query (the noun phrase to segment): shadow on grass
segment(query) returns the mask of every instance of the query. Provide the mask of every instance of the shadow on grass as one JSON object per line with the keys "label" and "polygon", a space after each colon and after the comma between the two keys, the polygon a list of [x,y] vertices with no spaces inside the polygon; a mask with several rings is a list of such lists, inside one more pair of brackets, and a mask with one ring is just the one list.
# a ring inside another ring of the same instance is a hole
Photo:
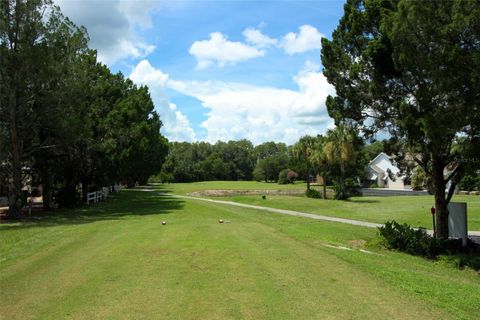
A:
{"label": "shadow on grass", "polygon": [[60,209],[55,211],[32,213],[31,217],[23,221],[15,222],[10,222],[0,226],[0,230],[6,230],[23,229],[37,227],[47,227],[59,225],[78,224],[83,224],[108,220],[118,220],[130,216],[140,216],[168,214],[174,211],[182,209],[184,205],[184,200],[165,194],[171,191],[157,186],[150,191],[142,191],[143,188],[123,190],[117,194],[110,194],[107,201],[95,204],[79,206],[80,207]]}

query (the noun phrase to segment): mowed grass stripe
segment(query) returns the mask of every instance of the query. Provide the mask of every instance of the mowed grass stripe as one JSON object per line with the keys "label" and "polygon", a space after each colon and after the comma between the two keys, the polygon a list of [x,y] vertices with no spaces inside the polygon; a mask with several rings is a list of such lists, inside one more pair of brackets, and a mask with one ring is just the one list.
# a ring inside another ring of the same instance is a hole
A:
{"label": "mowed grass stripe", "polygon": [[[333,318],[365,318],[374,315],[378,318],[408,318],[419,316],[429,318],[438,317],[442,318],[447,316],[423,301],[411,299],[399,290],[393,288],[380,278],[364,272],[350,261],[346,263],[336,257],[338,252],[334,249],[327,249],[317,242],[312,245],[296,239],[287,233],[278,230],[261,223],[255,223],[255,227],[248,228],[251,232],[243,232],[242,241],[249,240],[249,247],[261,248],[252,252],[262,254],[246,260],[263,266],[252,273],[261,276],[257,280],[257,286],[264,281],[268,283],[266,292],[272,294],[272,284],[282,285],[280,290],[277,285],[273,292],[285,293],[275,304],[279,314],[275,314],[272,319],[285,317],[290,311],[295,310],[291,317],[307,318],[315,314],[320,314],[327,318],[329,314]],[[238,211],[232,208],[221,208],[236,216],[241,215],[242,219],[248,214],[255,220],[264,212],[253,210]],[[295,223],[295,219],[302,219],[304,223],[313,224],[308,219],[277,216],[276,219],[293,220],[285,223]],[[325,229],[329,231],[330,224],[337,225],[338,223],[320,222],[320,230]],[[366,254],[358,252],[343,253],[358,257]],[[311,310],[305,307],[310,304]],[[212,207],[222,206],[213,204]]]}
{"label": "mowed grass stripe", "polygon": [[[437,263],[418,257],[411,256],[401,253],[382,251],[378,254],[367,254],[356,251],[348,251],[333,249],[326,249],[325,244],[343,245],[347,243],[354,242],[358,239],[368,239],[374,237],[375,231],[368,228],[363,228],[331,222],[323,222],[313,221],[307,218],[285,217],[279,219],[273,215],[254,215],[254,219],[259,219],[265,224],[273,225],[287,235],[309,246],[328,251],[351,264],[352,268],[361,269],[371,276],[383,280],[386,284],[394,287],[420,300],[424,300],[439,308],[448,310],[454,319],[480,319],[480,278],[478,273],[472,270],[460,271],[451,265],[446,266],[442,261]],[[353,285],[358,285],[359,281],[355,281]]]}
{"label": "mowed grass stripe", "polygon": [[[323,247],[320,243],[344,243],[351,239],[371,237],[374,231],[356,227],[277,215],[265,215],[256,211],[191,201],[172,203],[173,199],[126,190],[116,202],[102,204],[83,215],[74,212],[75,219],[85,223],[42,227],[40,222],[29,227],[37,230],[38,246],[45,248],[40,252],[32,252],[27,248],[18,248],[1,267],[0,290],[5,298],[0,301],[1,315],[9,319],[45,318],[102,319],[153,319],[260,319],[397,318],[456,318],[393,283],[387,281],[356,261],[363,258],[366,265],[379,258],[356,252],[343,252]],[[32,229],[10,229],[2,227],[2,238]],[[63,237],[51,236],[53,243],[41,238],[42,232],[47,236],[59,233]],[[105,210],[100,219],[94,219],[96,210]],[[223,218],[232,222],[219,225],[218,218]],[[161,220],[167,220],[167,226],[161,226]]]}

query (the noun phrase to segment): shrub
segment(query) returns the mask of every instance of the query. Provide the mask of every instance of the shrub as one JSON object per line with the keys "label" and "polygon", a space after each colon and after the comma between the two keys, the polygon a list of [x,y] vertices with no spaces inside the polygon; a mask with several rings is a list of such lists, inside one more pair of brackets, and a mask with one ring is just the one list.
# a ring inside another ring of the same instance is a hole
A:
{"label": "shrub", "polygon": [[168,172],[161,171],[159,174],[152,176],[148,179],[148,182],[151,183],[170,183],[174,182],[174,176],[170,173],[166,173]]}
{"label": "shrub", "polygon": [[411,177],[411,182],[413,191],[414,190],[425,190],[426,188],[431,195],[433,192],[433,186],[431,178],[426,175],[424,171],[421,167],[416,167]]}
{"label": "shrub", "polygon": [[440,252],[438,240],[428,235],[424,229],[418,229],[416,230],[406,224],[400,224],[395,221],[387,221],[383,227],[379,227],[379,234],[383,237],[385,246],[390,249],[394,249],[414,255],[432,257],[436,255]]}
{"label": "shrub", "polygon": [[411,178],[412,188],[414,190],[423,190],[425,186],[426,175],[425,175],[424,171],[420,168],[416,168],[413,173]]}
{"label": "shrub", "polygon": [[459,185],[460,190],[469,191],[473,191],[478,188],[477,184],[479,184],[480,180],[480,178],[477,177],[473,175],[466,175],[460,180]]}
{"label": "shrub", "polygon": [[291,182],[291,183],[295,183],[295,182],[298,178],[299,174],[292,170],[290,170],[289,172],[288,170],[287,176],[287,180]]}
{"label": "shrub", "polygon": [[281,171],[280,171],[278,179],[278,184],[288,184],[287,176],[289,169],[285,169]]}
{"label": "shrub", "polygon": [[253,178],[254,180],[259,182],[262,181],[266,181],[267,177],[266,178],[265,173],[261,167],[257,165],[254,169],[253,174]]}
{"label": "shrub", "polygon": [[163,170],[160,174],[160,177],[161,183],[173,183],[174,181],[174,177],[171,173],[163,172]]}
{"label": "shrub", "polygon": [[298,178],[298,174],[294,171],[290,169],[283,169],[279,174],[278,183],[280,184],[284,184],[295,183],[296,179]]}
{"label": "shrub", "polygon": [[357,195],[361,194],[359,189],[351,186],[347,185],[348,181],[346,179],[345,181],[343,190],[338,182],[339,181],[335,181],[333,185],[334,194],[334,198],[338,200],[347,200],[353,195]]}
{"label": "shrub", "polygon": [[394,221],[387,221],[384,226],[379,228],[379,233],[382,238],[382,244],[389,249],[394,249],[414,255],[432,258],[436,258],[440,260],[449,262],[460,268],[469,267],[479,271],[480,268],[480,245],[468,239],[467,246],[462,246],[462,239],[457,239],[439,240],[428,235],[424,229],[420,229],[416,230],[406,224],[400,224]]}
{"label": "shrub", "polygon": [[148,183],[159,183],[161,182],[160,177],[160,173],[156,175],[154,175],[148,178]]}
{"label": "shrub", "polygon": [[345,185],[346,189],[347,197],[356,196],[361,196],[361,194],[362,194],[360,189],[361,187],[360,181],[358,179],[354,178],[346,178],[345,181]]}
{"label": "shrub", "polygon": [[319,191],[312,189],[310,189],[306,191],[305,194],[308,198],[314,198],[318,199],[322,198],[321,193]]}

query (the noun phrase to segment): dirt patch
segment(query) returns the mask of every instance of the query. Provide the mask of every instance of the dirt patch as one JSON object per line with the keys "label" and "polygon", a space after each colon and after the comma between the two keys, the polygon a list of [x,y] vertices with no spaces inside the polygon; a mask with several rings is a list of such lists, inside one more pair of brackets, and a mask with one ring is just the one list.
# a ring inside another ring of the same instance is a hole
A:
{"label": "dirt patch", "polygon": [[352,240],[348,241],[348,243],[351,247],[358,248],[365,248],[367,243],[365,240]]}
{"label": "dirt patch", "polygon": [[187,195],[192,196],[210,196],[214,197],[244,195],[300,195],[304,194],[305,190],[204,190],[192,192]]}

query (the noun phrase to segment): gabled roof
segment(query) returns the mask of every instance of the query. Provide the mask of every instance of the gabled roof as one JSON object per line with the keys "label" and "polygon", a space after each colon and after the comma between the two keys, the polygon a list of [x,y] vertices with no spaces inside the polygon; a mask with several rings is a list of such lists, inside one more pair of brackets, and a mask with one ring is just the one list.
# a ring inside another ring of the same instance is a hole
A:
{"label": "gabled roof", "polygon": [[379,158],[383,156],[384,157],[385,157],[390,160],[390,158],[386,153],[382,152],[380,153],[373,159],[368,163],[370,164],[374,162]]}
{"label": "gabled roof", "polygon": [[370,168],[377,173],[383,173],[386,172],[377,166],[373,164],[370,164]]}
{"label": "gabled roof", "polygon": [[370,161],[368,166],[374,171],[377,173],[385,174],[389,171],[393,173],[393,174],[397,174],[401,171],[400,170],[396,165],[395,166],[388,155],[382,152],[380,154],[375,157],[372,161]]}

